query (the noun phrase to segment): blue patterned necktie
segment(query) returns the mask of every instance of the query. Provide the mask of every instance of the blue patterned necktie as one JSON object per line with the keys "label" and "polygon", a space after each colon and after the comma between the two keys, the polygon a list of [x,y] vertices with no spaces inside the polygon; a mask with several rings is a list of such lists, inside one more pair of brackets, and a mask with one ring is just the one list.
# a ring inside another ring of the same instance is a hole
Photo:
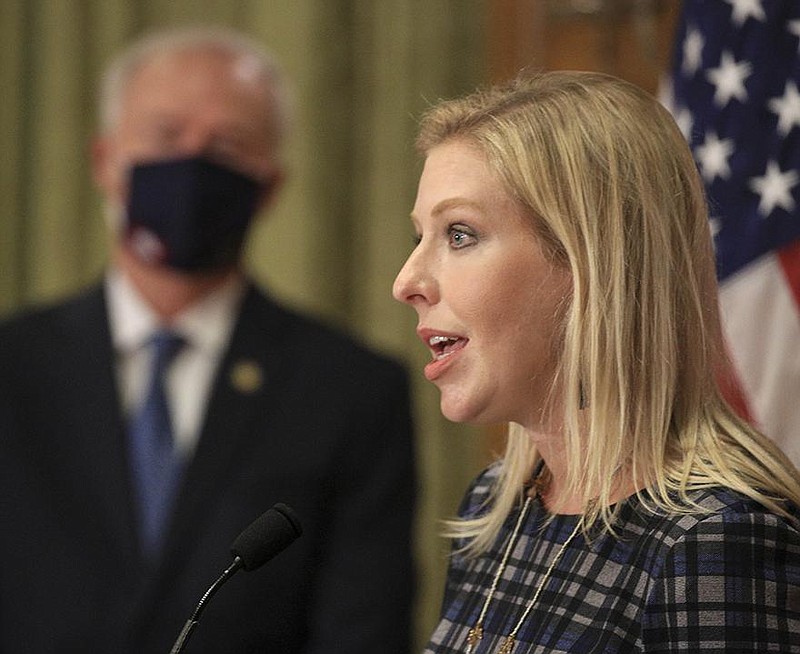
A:
{"label": "blue patterned necktie", "polygon": [[143,402],[133,415],[129,425],[129,447],[132,470],[139,510],[141,542],[145,553],[151,559],[157,557],[160,550],[163,529],[170,514],[181,471],[180,459],[174,451],[172,424],[165,389],[165,377],[170,363],[184,343],[182,337],[169,331],[159,331],[151,338],[152,360],[151,375]]}

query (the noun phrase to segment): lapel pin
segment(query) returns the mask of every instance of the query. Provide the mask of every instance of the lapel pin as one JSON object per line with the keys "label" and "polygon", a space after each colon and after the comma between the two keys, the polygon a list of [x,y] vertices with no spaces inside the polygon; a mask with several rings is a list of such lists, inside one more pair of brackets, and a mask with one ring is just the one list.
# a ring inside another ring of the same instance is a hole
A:
{"label": "lapel pin", "polygon": [[251,394],[260,389],[263,383],[263,375],[261,367],[258,363],[250,360],[242,360],[235,363],[232,367],[230,373],[230,379],[231,383],[235,389],[242,393]]}

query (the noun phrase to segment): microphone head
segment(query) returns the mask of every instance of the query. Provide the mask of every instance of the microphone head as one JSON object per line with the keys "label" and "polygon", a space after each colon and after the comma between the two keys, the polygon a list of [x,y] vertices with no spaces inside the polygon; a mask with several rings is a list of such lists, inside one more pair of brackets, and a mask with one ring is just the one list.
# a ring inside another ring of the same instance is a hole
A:
{"label": "microphone head", "polygon": [[261,515],[238,535],[231,547],[232,556],[240,558],[244,570],[253,571],[282,551],[302,534],[302,528],[295,512],[287,505],[278,503]]}

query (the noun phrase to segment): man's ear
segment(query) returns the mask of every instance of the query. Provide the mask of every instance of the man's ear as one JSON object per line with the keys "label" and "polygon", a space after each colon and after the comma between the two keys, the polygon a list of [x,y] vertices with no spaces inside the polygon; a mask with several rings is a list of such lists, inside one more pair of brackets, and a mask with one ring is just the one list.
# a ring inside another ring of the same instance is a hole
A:
{"label": "man's ear", "polygon": [[268,181],[264,185],[260,196],[258,200],[258,212],[263,212],[272,206],[279,191],[282,187],[286,177],[284,170],[279,168],[274,171],[270,176]]}
{"label": "man's ear", "polygon": [[96,186],[108,194],[116,185],[113,180],[111,145],[110,139],[104,135],[97,135],[92,140],[90,144],[90,157],[92,178]]}

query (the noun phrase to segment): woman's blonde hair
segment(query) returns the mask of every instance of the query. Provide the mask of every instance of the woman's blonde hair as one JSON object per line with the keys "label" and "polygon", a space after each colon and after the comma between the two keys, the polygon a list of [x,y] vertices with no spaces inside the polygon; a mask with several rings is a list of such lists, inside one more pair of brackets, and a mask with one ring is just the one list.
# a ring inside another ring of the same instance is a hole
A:
{"label": "woman's blonde hair", "polygon": [[[654,508],[669,511],[697,511],[686,495],[692,489],[721,485],[743,493],[775,512],[786,516],[785,499],[800,504],[800,476],[774,444],[739,418],[721,397],[717,381],[728,372],[719,323],[716,274],[704,192],[690,150],[670,115],[653,97],[632,84],[602,73],[551,71],[435,105],[422,119],[417,145],[423,155],[437,145],[456,139],[479,148],[512,195],[529,210],[532,222],[550,257],[572,273],[572,295],[561,325],[560,364],[553,385],[563,392],[550,409],[560,411],[568,469],[567,490],[584,501],[583,528],[598,524],[613,532],[614,510],[611,500],[620,469],[632,476],[641,498]],[[448,536],[470,539],[466,550],[475,555],[490,545],[539,459],[532,440],[519,425],[510,424],[505,456],[486,511],[475,518],[448,522]]]}

